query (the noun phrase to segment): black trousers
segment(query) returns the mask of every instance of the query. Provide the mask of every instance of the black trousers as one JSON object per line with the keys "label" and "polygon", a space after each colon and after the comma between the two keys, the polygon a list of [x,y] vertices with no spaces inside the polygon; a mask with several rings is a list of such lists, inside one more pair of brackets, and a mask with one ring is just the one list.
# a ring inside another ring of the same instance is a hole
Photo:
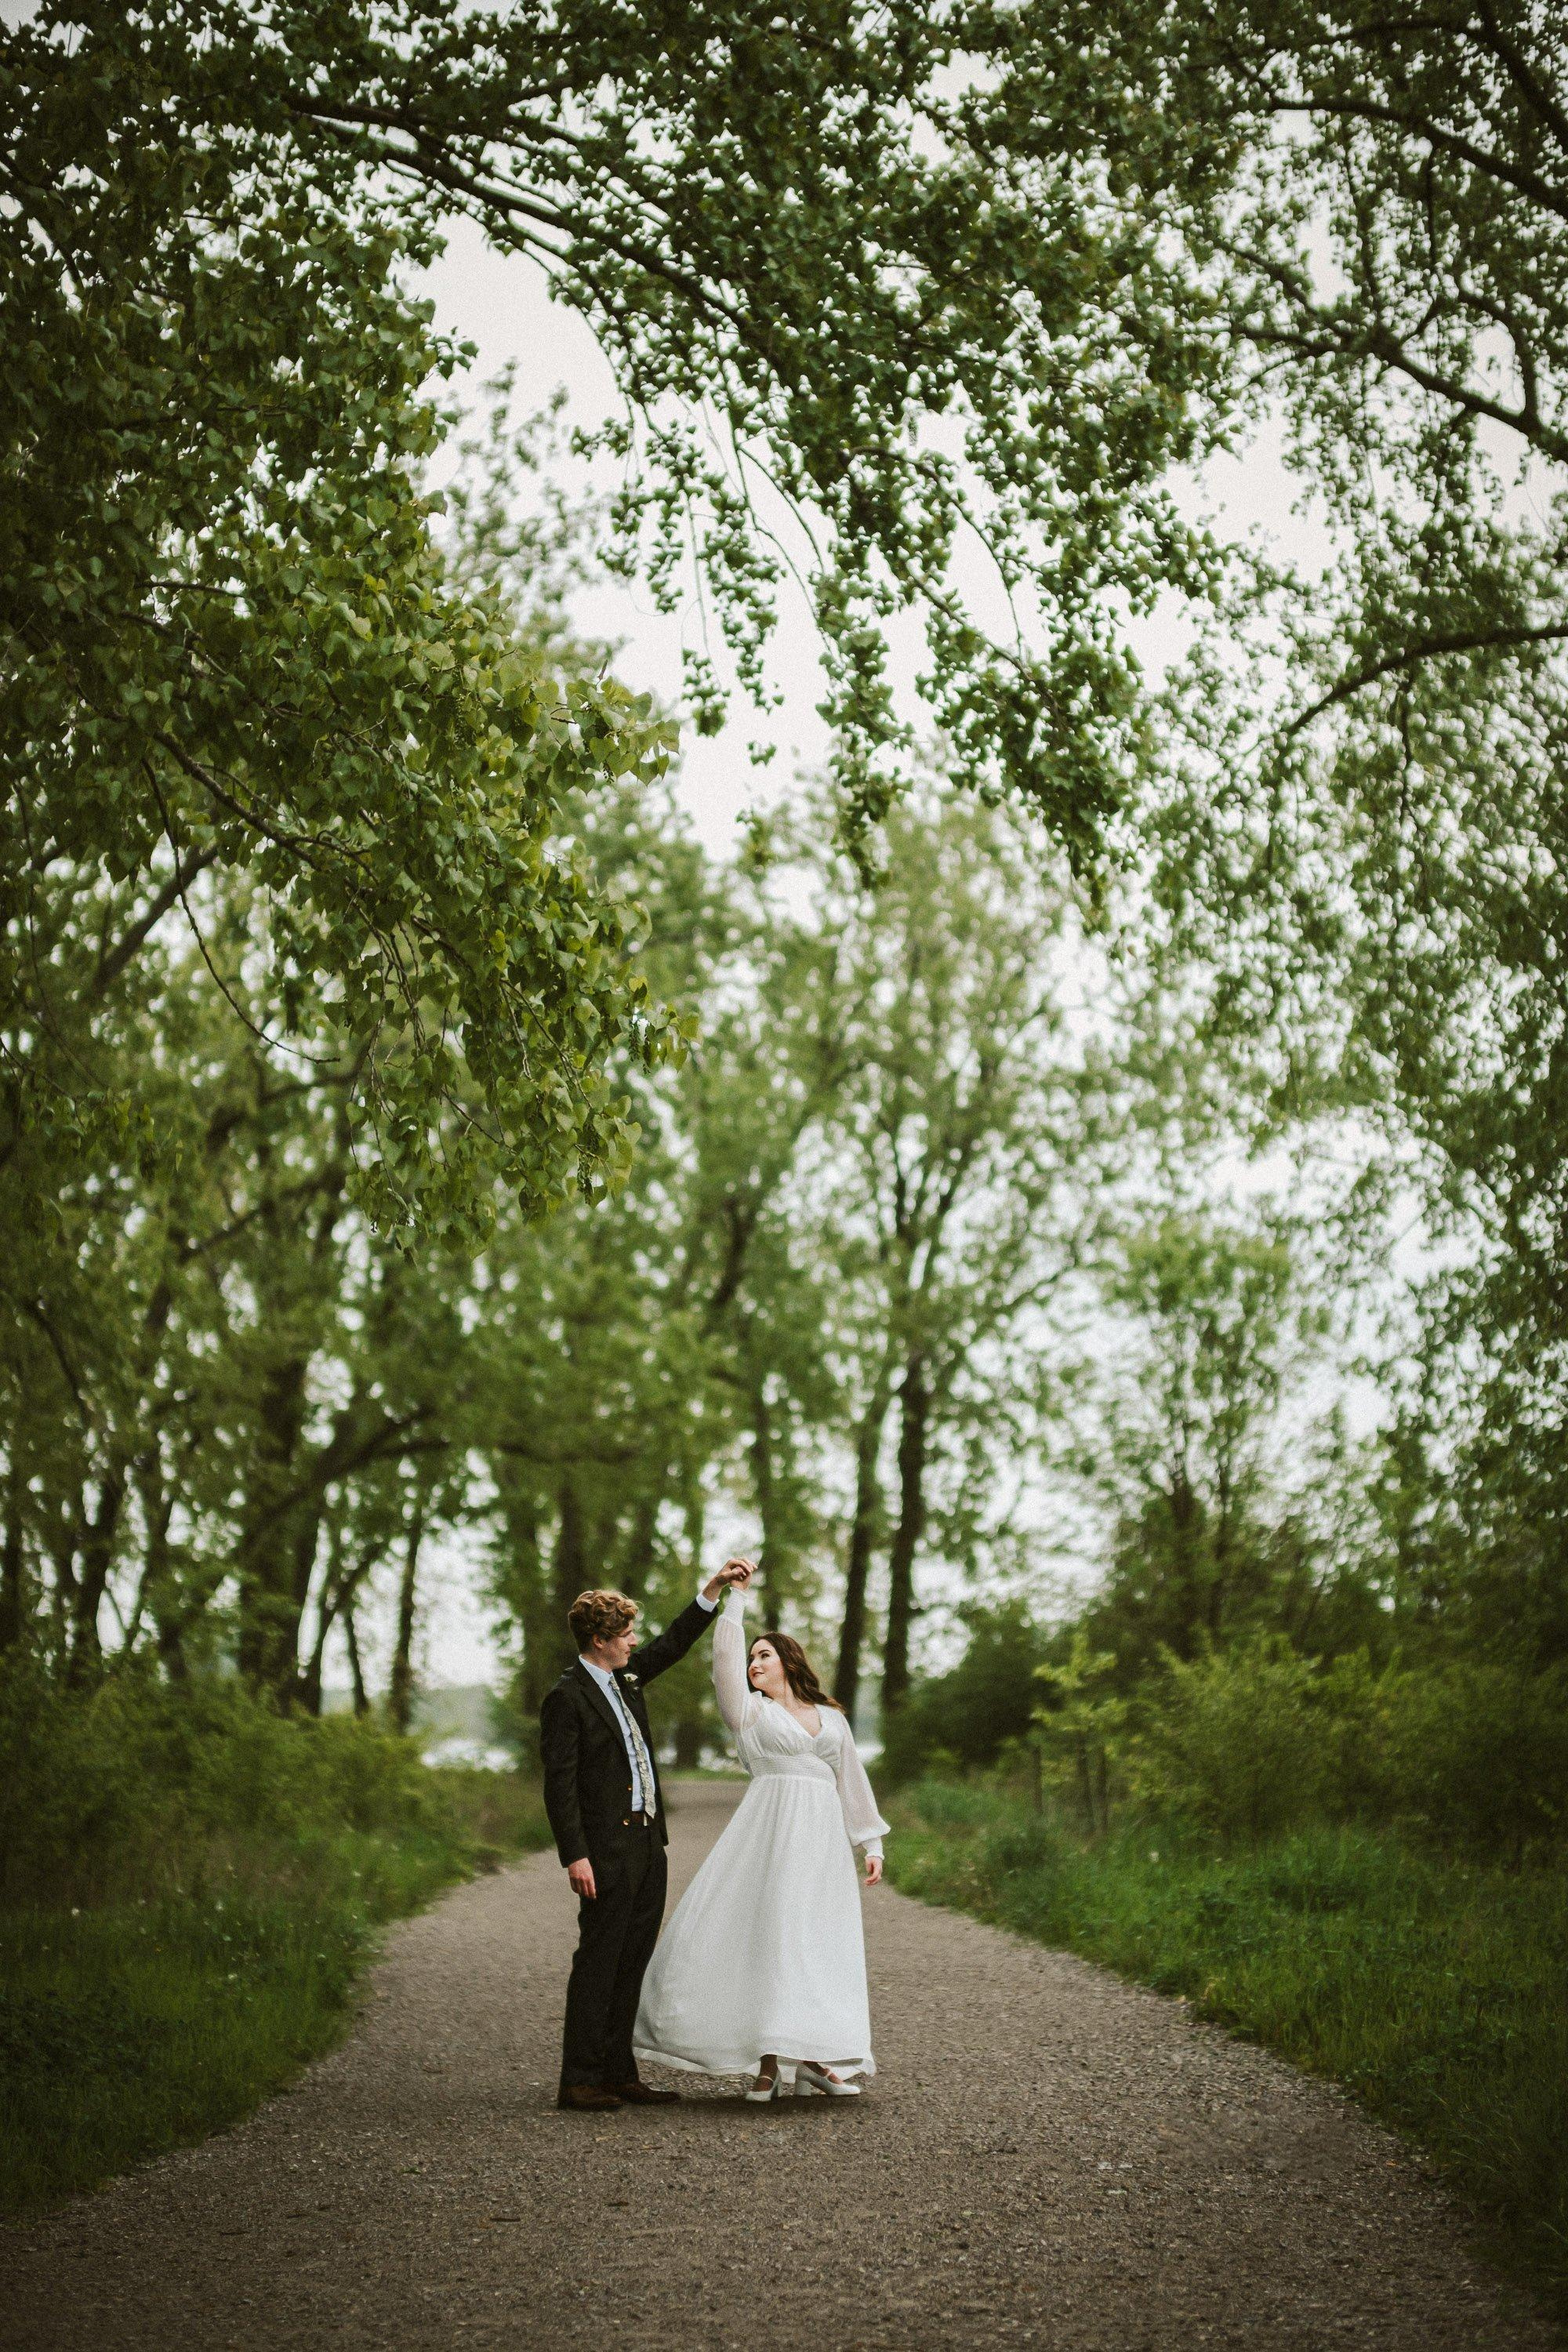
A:
{"label": "black trousers", "polygon": [[637,2078],[632,2039],[642,1981],[656,1944],[665,1906],[668,1871],[664,1844],[657,1826],[629,1826],[615,1832],[612,1844],[590,1854],[597,1892],[595,1900],[579,1900],[579,1938],[567,1990],[561,2086],[622,2084]]}

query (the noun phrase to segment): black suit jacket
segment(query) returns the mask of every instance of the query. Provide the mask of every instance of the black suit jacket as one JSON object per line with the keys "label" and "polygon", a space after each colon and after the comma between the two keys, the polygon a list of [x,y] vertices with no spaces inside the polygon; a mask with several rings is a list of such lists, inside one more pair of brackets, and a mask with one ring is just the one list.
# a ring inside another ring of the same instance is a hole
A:
{"label": "black suit jacket", "polygon": [[[540,1714],[544,1801],[563,1865],[605,1851],[626,1821],[631,1802],[632,1782],[625,1738],[609,1699],[577,1660],[545,1696]],[[615,1677],[626,1706],[640,1727],[652,1762],[654,1744],[642,1687],[685,1655],[716,1614],[694,1600],[661,1634],[639,1647]],[[654,1763],[656,1816],[661,1838],[668,1843],[664,1806]]]}

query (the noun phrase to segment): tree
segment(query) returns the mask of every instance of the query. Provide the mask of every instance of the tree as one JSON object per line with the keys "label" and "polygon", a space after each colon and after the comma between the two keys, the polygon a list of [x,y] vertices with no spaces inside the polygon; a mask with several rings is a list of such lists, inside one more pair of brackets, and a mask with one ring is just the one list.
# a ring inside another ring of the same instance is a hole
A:
{"label": "tree", "polygon": [[[1331,549],[1321,566],[1237,556],[1215,623],[1168,696],[1167,757],[1142,809],[1150,890],[1136,900],[1141,941],[1163,923],[1204,1008],[1216,1080],[1228,1057],[1240,1115],[1257,1129],[1356,1118],[1380,1128],[1398,1158],[1391,1183],[1418,1186],[1457,1276],[1430,1286],[1424,1350],[1433,1391],[1464,1372],[1442,1450],[1468,1490],[1475,1541],[1558,1653],[1565,1637],[1563,1504],[1554,1475],[1568,1411],[1561,1339],[1568,1292],[1563,1189],[1563,772],[1568,716],[1562,551],[1568,502],[1568,100],[1563,46],[1551,12],[1515,5],[1394,16],[1346,0],[1308,13],[1267,0],[1165,7],[1039,0],[1016,14],[1005,69],[973,100],[973,129],[1047,173],[1096,163],[1163,238],[1163,277],[1128,321],[1131,335],[1205,337],[1214,370],[1194,390],[1197,446],[1238,451],[1265,417],[1283,426],[1287,460]],[[1363,1199],[1374,1234],[1390,1188],[1367,1185]]]}
{"label": "tree", "polygon": [[268,137],[235,115],[204,126],[185,108],[203,27],[101,10],[67,34],[49,10],[5,37],[4,114],[5,494],[0,499],[0,778],[5,893],[0,1019],[6,1077],[3,1150],[39,1126],[73,1150],[129,1123],[157,1142],[135,1085],[106,1094],[91,1046],[95,1021],[167,916],[204,940],[219,877],[243,875],[258,896],[256,952],[273,963],[272,1017],[300,1055],[320,1011],[337,1030],[352,1117],[351,1192],[386,1223],[482,1224],[496,1178],[536,1205],[624,1165],[626,1137],[599,1073],[613,1045],[657,1052],[661,1024],[628,969],[637,919],[601,897],[584,866],[549,846],[563,798],[583,782],[660,766],[668,733],[612,682],[561,674],[490,598],[458,593],[435,545],[419,471],[440,430],[423,383],[456,362],[398,285],[398,269],[429,246],[316,177],[268,169]]}
{"label": "tree", "polygon": [[[202,215],[247,178],[268,192],[283,283],[290,229],[342,257],[430,236],[443,214],[468,213],[500,247],[533,255],[595,327],[618,374],[627,412],[608,437],[626,467],[620,515],[662,590],[688,544],[701,560],[744,679],[752,686],[784,565],[775,528],[793,508],[804,574],[825,639],[846,772],[864,805],[879,801],[893,738],[880,625],[900,606],[924,613],[936,712],[966,773],[1014,781],[1086,856],[1136,753],[1136,678],[1108,615],[1111,600],[1147,605],[1162,579],[1202,585],[1207,553],[1155,482],[1163,463],[1188,450],[1187,385],[1203,347],[1181,334],[1130,356],[1125,319],[1157,270],[1157,250],[1138,211],[1108,200],[1099,173],[1020,176],[1008,146],[973,137],[962,96],[1006,62],[1016,28],[990,8],[958,5],[894,20],[858,0],[756,22],[682,1],[649,15],[596,0],[469,11],[458,35],[443,0],[321,11],[300,0],[198,0],[130,11],[92,2],[59,42],[52,7],[12,40],[13,74],[47,123],[71,121],[79,93],[93,135],[133,124],[146,152],[199,159]],[[961,591],[960,543],[976,547],[1044,624],[988,640]],[[702,654],[690,681],[700,721],[714,716],[716,673]],[[34,165],[16,181],[40,220],[52,175]]]}
{"label": "tree", "polygon": [[[778,828],[779,850],[793,838],[814,895],[811,924],[820,948],[806,982],[818,1010],[811,1036],[831,1038],[836,1076],[825,1089],[798,1216],[833,1271],[834,1312],[827,1340],[840,1370],[851,1478],[837,1695],[854,1705],[867,1637],[871,1566],[886,1540],[889,1588],[882,1680],[883,1705],[896,1709],[908,1688],[918,1597],[916,1578],[941,1455],[978,1395],[994,1396],[1013,1379],[1003,1353],[1061,1281],[1078,1246],[1071,1177],[1087,1133],[1081,1058],[1064,1017],[1062,954],[1072,929],[1071,902],[1038,835],[984,808],[940,800],[934,789],[885,821],[883,865],[871,892],[861,892],[846,863],[811,851],[812,827]],[[885,1436],[893,1420],[892,1510],[886,1504]]]}
{"label": "tree", "polygon": [[1041,1690],[1035,1672],[1042,1657],[1046,1636],[1026,1605],[1017,1600],[998,1604],[982,1601],[964,1603],[959,1613],[967,1639],[962,1657],[945,1673],[915,1678],[905,1703],[887,1719],[879,1773],[906,1780],[931,1764],[953,1760],[966,1767],[993,1765],[1005,1743],[1027,1738]]}
{"label": "tree", "polygon": [[[787,1186],[796,1151],[821,1102],[801,1036],[821,1008],[804,989],[791,1034],[778,1022],[782,971],[801,970],[811,950],[791,919],[772,922],[740,875],[709,864],[669,807],[619,794],[582,811],[583,832],[600,870],[621,880],[650,910],[649,980],[672,1004],[700,1013],[699,1035],[680,1066],[627,1075],[642,1133],[630,1181],[611,1201],[566,1205],[535,1233],[510,1221],[488,1252],[475,1336],[486,1363],[474,1439],[496,1489],[493,1581],[516,1631],[518,1714],[531,1719],[546,1683],[569,1655],[565,1609],[583,1584],[613,1580],[658,1612],[682,1604],[699,1570],[710,1511],[723,1497],[756,1513],[769,1617],[811,1606],[820,1517],[810,1438],[831,1408],[820,1343],[826,1311]],[[702,1672],[672,1676],[670,1709],[679,1755],[692,1762],[715,1727]]]}
{"label": "tree", "polygon": [[[1079,1465],[1115,1513],[1109,1571],[1080,1621],[1088,1643],[1115,1658],[1121,1688],[1133,1687],[1166,1654],[1186,1659],[1261,1631],[1321,1654],[1379,1639],[1379,1549],[1359,1497],[1365,1473],[1332,1420],[1314,1431],[1303,1410],[1303,1395],[1329,1327],[1324,1312],[1305,1291],[1288,1224],[1264,1213],[1247,1222],[1172,1212],[1142,1227],[1131,1225],[1106,1255],[1104,1296],[1120,1328],[1088,1391]],[[1353,1540],[1342,1540],[1340,1519],[1350,1521]]]}

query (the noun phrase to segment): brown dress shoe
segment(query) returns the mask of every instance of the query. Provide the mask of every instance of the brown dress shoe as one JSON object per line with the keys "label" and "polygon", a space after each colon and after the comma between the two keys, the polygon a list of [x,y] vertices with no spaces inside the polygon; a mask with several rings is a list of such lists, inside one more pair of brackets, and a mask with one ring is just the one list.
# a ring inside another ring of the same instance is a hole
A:
{"label": "brown dress shoe", "polygon": [[638,2080],[614,2086],[614,2095],[624,2103],[645,2105],[679,2104],[679,2095],[672,2090],[653,2087]]}
{"label": "brown dress shoe", "polygon": [[584,2112],[607,2112],[618,2110],[623,2103],[622,2098],[614,2092],[599,2085],[588,2084],[564,2086],[558,2094],[557,2105],[561,2110]]}

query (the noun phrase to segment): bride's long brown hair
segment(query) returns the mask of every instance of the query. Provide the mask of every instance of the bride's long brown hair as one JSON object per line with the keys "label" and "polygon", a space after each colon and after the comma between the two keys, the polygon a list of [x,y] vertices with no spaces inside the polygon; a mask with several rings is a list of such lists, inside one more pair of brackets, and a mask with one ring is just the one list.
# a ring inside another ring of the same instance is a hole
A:
{"label": "bride's long brown hair", "polygon": [[792,1637],[775,1631],[769,1631],[756,1637],[748,1652],[748,1681],[752,1656],[758,1640],[765,1640],[776,1653],[792,1692],[803,1704],[819,1708],[827,1707],[845,1713],[841,1704],[824,1691],[802,1645]]}

